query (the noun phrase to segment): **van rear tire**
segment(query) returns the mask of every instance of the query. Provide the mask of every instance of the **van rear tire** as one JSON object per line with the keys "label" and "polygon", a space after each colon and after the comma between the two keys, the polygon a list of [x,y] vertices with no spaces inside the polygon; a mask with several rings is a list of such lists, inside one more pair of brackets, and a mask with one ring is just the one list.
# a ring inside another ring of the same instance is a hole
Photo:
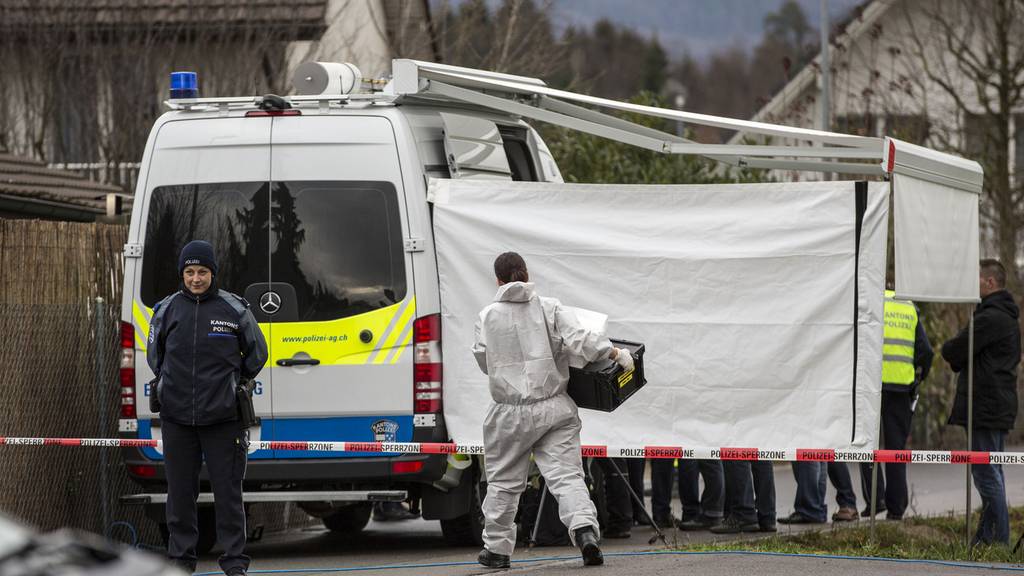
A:
{"label": "van rear tire", "polygon": [[333,532],[341,534],[354,534],[363,530],[368,523],[372,512],[372,504],[367,503],[348,506],[342,508],[330,515],[322,518],[322,522],[327,529]]}
{"label": "van rear tire", "polygon": [[454,546],[483,546],[482,534],[484,523],[484,518],[482,510],[482,503],[487,490],[487,483],[483,478],[478,466],[474,466],[473,484],[470,490],[470,505],[467,513],[452,519],[440,520],[443,537],[448,544]]}

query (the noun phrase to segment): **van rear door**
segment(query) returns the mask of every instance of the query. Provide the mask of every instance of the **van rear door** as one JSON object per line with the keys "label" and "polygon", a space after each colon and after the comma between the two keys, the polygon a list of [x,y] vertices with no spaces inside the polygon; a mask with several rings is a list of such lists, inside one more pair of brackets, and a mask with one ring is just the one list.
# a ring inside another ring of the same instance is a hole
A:
{"label": "van rear door", "polygon": [[[254,283],[267,282],[269,275],[270,140],[271,118],[213,118],[193,117],[164,123],[157,134],[145,184],[146,193],[135,208],[143,211],[142,226],[143,258],[139,276],[133,284],[132,310],[136,347],[136,390],[139,438],[159,438],[159,427],[154,426],[157,416],[148,410],[149,382],[153,377],[145,361],[148,330],[154,306],[162,299],[180,289],[182,280],[177,268],[180,249],[192,239],[204,239],[214,244],[219,268],[215,281],[219,288],[241,295]],[[271,371],[265,368],[258,376],[254,405],[264,425],[253,430],[251,440],[260,440],[271,436]],[[142,450],[148,458],[159,459],[162,455],[152,447]],[[252,453],[251,458],[265,458],[273,456],[267,449]],[[267,334],[268,326],[262,323],[261,328]]]}
{"label": "van rear door", "polygon": [[[388,119],[377,116],[310,116],[275,116],[272,133],[269,283],[250,287],[246,297],[253,301],[259,319],[269,324],[270,371],[273,375],[273,435],[277,441],[410,441],[412,437],[413,377],[412,330],[416,312],[411,261],[402,244],[409,228],[393,127]],[[366,454],[315,451],[279,453],[278,458],[346,457]]]}

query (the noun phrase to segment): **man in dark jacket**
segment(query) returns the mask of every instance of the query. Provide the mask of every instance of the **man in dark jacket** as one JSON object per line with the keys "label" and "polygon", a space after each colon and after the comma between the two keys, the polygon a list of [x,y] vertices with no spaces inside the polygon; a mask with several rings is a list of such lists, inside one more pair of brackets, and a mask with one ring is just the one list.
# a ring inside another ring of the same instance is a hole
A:
{"label": "man in dark jacket", "polygon": [[239,420],[237,389],[240,383],[255,378],[267,360],[266,342],[245,300],[215,286],[217,264],[213,247],[205,241],[192,241],[181,250],[178,268],[183,280],[183,287],[156,305],[150,327],[147,360],[158,380],[155,393],[159,400],[168,491],[166,510],[168,532],[168,556],[185,569],[195,571],[198,533],[196,500],[198,496],[200,471],[204,457],[214,493],[217,536],[224,552],[219,560],[221,568],[230,576],[245,576],[251,559],[243,553],[246,540],[245,518],[242,500],[242,485],[247,459],[248,431],[243,429]]}
{"label": "man in dark jacket", "polygon": [[[1017,411],[1017,368],[1021,355],[1020,348],[1019,309],[1013,297],[1006,289],[1006,271],[998,261],[986,259],[980,262],[980,295],[982,299],[974,314],[972,451],[1003,452],[1008,429],[1013,429]],[[974,539],[975,543],[1009,543],[1009,526],[1004,474],[1000,465],[973,465],[971,469],[973,478],[982,499],[983,511]],[[942,356],[958,374],[957,388],[949,423],[967,426],[968,331],[966,327],[942,346]]]}

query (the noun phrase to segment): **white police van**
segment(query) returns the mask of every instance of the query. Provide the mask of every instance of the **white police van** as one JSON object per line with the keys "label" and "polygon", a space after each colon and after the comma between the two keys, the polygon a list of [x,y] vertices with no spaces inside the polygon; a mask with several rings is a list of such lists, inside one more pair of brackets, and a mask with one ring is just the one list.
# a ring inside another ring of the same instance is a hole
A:
{"label": "white police van", "polygon": [[[144,150],[125,256],[124,298],[122,303],[121,438],[159,439],[159,417],[148,410],[150,370],[145,361],[146,338],[154,304],[178,288],[177,253],[191,239],[206,239],[216,248],[219,265],[217,285],[246,298],[267,339],[270,359],[259,377],[254,399],[260,425],[252,430],[252,440],[448,442],[443,416],[440,299],[427,190],[429,176],[562,181],[556,166],[538,134],[518,116],[451,99],[398,94],[392,89],[349,94],[361,81],[351,65],[310,63],[297,70],[296,83],[303,95],[288,97],[197,98],[188,76],[173,78],[170,110],[156,121]],[[294,501],[333,530],[352,533],[367,525],[373,500],[421,499],[423,518],[440,520],[445,536],[455,544],[480,543],[480,467],[442,455],[277,451],[252,451],[244,485],[246,501]],[[164,478],[161,453],[151,447],[123,449],[129,475],[151,493],[136,497],[155,521],[163,522]],[[213,508],[205,506],[200,513],[202,550],[214,545]],[[532,80],[430,64],[445,72],[481,74],[490,79]],[[395,67],[426,64],[396,60]]]}

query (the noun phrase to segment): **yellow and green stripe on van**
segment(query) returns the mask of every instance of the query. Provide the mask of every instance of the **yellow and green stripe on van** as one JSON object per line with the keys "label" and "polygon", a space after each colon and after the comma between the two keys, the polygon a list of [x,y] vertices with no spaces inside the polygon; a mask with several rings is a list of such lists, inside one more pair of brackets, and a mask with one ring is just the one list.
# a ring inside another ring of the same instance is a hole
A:
{"label": "yellow and green stripe on van", "polygon": [[[277,360],[291,358],[301,351],[327,365],[380,364],[396,364],[411,343],[416,308],[415,297],[409,297],[399,303],[363,314],[329,321],[274,323],[272,332],[270,323],[259,323],[260,328],[268,342],[271,356],[267,364],[274,366]],[[132,313],[135,326],[135,341],[138,348],[145,353],[152,313],[152,309],[134,300]],[[367,344],[361,341],[360,334],[367,329],[373,336]]]}

